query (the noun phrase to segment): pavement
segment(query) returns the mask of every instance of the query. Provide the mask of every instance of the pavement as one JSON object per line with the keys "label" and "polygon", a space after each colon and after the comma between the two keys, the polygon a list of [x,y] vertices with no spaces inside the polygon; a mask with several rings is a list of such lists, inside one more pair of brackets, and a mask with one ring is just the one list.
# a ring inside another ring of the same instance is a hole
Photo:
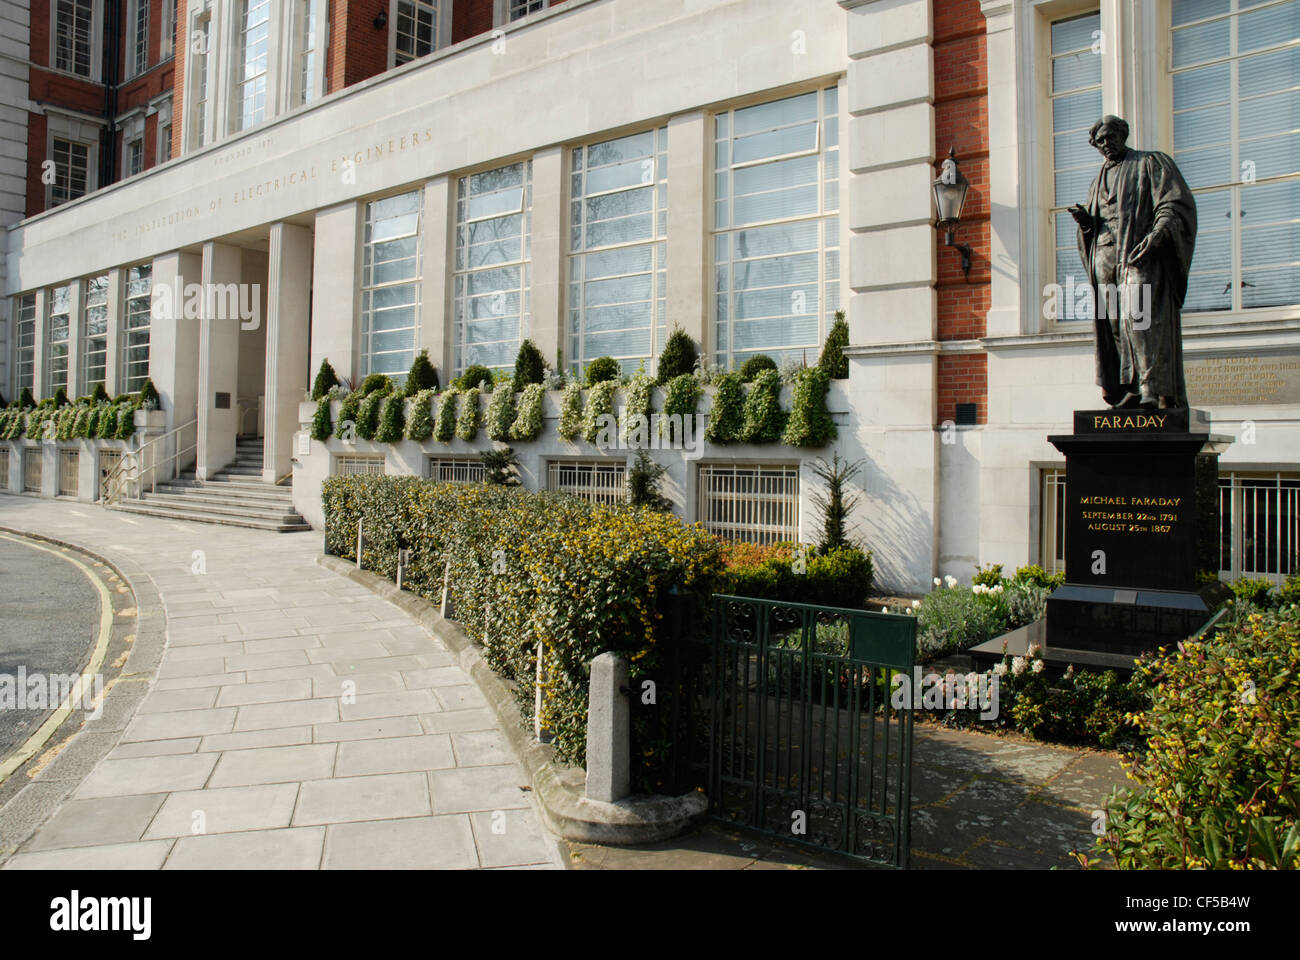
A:
{"label": "pavement", "polygon": [[[148,660],[132,672],[145,632],[101,718],[58,746],[64,753],[14,774],[30,780],[20,791],[0,789],[0,869],[207,868],[845,869],[860,865],[832,854],[712,822],[689,836],[649,846],[616,848],[558,841],[541,826],[530,791],[484,699],[439,641],[388,601],[314,563],[321,537],[310,533],[284,535],[121,514],[85,504],[0,495],[0,525],[75,543],[109,560],[135,584],[142,615],[158,604],[167,612],[156,672]],[[926,721],[915,725],[912,867],[945,869],[1075,867],[1070,851],[1090,846],[1095,812],[1123,775],[1116,754],[946,728]]]}
{"label": "pavement", "polygon": [[134,517],[85,504],[0,495],[0,525],[75,543],[148,580],[166,612],[166,641],[158,670],[130,694],[110,693],[106,717],[67,747],[72,752],[87,735],[113,741],[97,763],[45,765],[0,811],[0,856],[4,869],[351,868],[555,868],[562,865],[558,844],[540,824],[523,777],[482,697],[437,639],[388,602],[314,564],[321,538],[310,533],[281,535],[235,528]]}

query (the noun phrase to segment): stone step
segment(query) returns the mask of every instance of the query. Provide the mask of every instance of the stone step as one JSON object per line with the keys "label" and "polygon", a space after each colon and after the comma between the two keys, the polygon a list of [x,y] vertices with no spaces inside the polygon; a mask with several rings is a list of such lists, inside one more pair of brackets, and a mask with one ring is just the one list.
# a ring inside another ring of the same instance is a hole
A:
{"label": "stone step", "polygon": [[122,512],[159,518],[230,526],[286,533],[307,531],[313,528],[298,516],[294,522],[281,522],[211,513],[202,513],[191,510],[152,504],[147,501],[125,500],[111,508]]}
{"label": "stone step", "polygon": [[293,509],[291,491],[285,491],[287,495],[230,489],[224,486],[213,487],[185,487],[166,485],[159,485],[154,491],[145,491],[148,497],[166,497],[198,503],[211,503],[228,506],[246,505],[252,508],[277,509]]}
{"label": "stone step", "polygon": [[166,493],[147,493],[133,502],[164,506],[188,513],[239,516],[290,524],[300,518],[290,504],[282,504],[244,500],[223,503],[213,500]]}

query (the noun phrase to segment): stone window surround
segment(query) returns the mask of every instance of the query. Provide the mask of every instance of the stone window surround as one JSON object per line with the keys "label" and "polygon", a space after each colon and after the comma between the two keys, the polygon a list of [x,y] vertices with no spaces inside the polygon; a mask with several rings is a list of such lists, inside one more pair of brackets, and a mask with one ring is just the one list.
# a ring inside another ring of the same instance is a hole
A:
{"label": "stone window surround", "polygon": [[145,113],[145,117],[154,116],[156,133],[155,140],[155,165],[167,162],[167,151],[164,144],[163,131],[164,127],[170,128],[173,118],[173,100],[171,90],[151,100]]}
{"label": "stone window surround", "polygon": [[[987,31],[991,224],[991,257],[1019,263],[1020,271],[994,271],[987,334],[991,338],[1060,334],[1091,335],[1076,322],[1043,319],[1040,292],[1054,279],[1054,234],[1046,212],[1053,203],[1050,151],[1036,148],[1052,136],[1047,75],[1042,67],[1050,62],[1050,23],[1092,11],[1100,11],[1104,42],[1102,77],[1103,113],[1123,115],[1131,124],[1131,141],[1136,147],[1172,153],[1172,95],[1168,65],[1171,0],[981,0]],[[1300,318],[1300,305],[1185,315],[1184,326],[1219,326],[1240,321],[1265,322]],[[1011,168],[1006,158],[1015,156],[1018,169]]]}
{"label": "stone window surround", "polygon": [[[42,108],[47,118],[46,159],[52,159],[54,140],[60,139],[84,145],[88,148],[86,196],[98,189],[100,134],[104,126],[103,121],[46,105]],[[44,184],[44,209],[52,209],[53,193],[53,183]]]}
{"label": "stone window surround", "polygon": [[[436,53],[451,45],[452,14],[453,3],[449,0],[412,0],[410,1],[436,5],[437,15],[436,43],[432,53]],[[389,0],[388,21],[387,70],[391,70],[398,66],[396,61],[397,47],[397,20],[398,4],[404,0]],[[424,58],[417,57],[410,63]]]}
{"label": "stone window surround", "polygon": [[509,11],[511,4],[511,0],[494,0],[494,24],[498,27],[502,27],[548,12],[551,6],[550,0],[543,0],[543,6],[541,10],[530,13],[513,21],[509,19]]}
{"label": "stone window surround", "polygon": [[[123,180],[130,175],[130,149],[133,142],[144,140],[147,111],[145,107],[140,106],[119,117],[118,121],[121,129],[121,142],[120,175]],[[144,164],[141,173],[148,165]]]}
{"label": "stone window surround", "polygon": [[[125,53],[122,76],[128,80],[144,75],[154,65],[150,58],[149,42],[150,22],[150,0],[128,0],[126,7]],[[138,15],[143,8],[144,14],[144,31],[145,61],[142,69],[136,69]],[[164,13],[164,25],[169,14]],[[170,5],[164,2],[164,8]]]}

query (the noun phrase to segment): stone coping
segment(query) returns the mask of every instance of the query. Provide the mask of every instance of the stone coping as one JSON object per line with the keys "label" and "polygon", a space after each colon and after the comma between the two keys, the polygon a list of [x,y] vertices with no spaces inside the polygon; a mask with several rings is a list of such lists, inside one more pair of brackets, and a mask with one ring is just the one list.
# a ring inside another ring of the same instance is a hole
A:
{"label": "stone coping", "polygon": [[523,721],[511,685],[492,670],[474,643],[459,625],[443,617],[433,603],[413,593],[398,590],[395,584],[371,572],[357,569],[355,562],[323,554],[317,557],[317,564],[368,588],[405,612],[446,645],[486,698],[535,794],[547,828],[563,839],[594,844],[627,845],[654,843],[681,835],[707,814],[707,796],[699,791],[678,797],[636,795],[610,804],[585,797],[585,772],[557,760],[553,746],[536,742]]}

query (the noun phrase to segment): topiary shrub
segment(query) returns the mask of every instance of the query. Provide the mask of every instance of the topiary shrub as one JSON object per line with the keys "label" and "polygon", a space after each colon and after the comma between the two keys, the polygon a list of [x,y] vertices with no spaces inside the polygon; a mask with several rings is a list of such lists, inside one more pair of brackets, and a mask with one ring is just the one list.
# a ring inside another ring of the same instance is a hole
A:
{"label": "topiary shrub", "polygon": [[92,405],[103,403],[108,403],[110,399],[104,384],[100,382],[95,385],[89,399]]}
{"label": "topiary shrub", "polygon": [[331,417],[330,402],[327,395],[318,400],[317,407],[312,421],[311,434],[312,438],[320,442],[326,442],[333,433],[334,427]]}
{"label": "topiary shrub", "polygon": [[429,359],[427,350],[421,350],[415,357],[407,377],[403,392],[405,397],[411,397],[424,390],[437,389],[439,385],[436,371]]}
{"label": "topiary shrub", "polygon": [[457,381],[457,385],[462,392],[466,392],[471,389],[487,386],[491,387],[494,382],[494,375],[487,367],[480,365],[473,365],[468,368]]}
{"label": "topiary shrub", "polygon": [[564,390],[561,401],[561,414],[557,432],[562,439],[569,441],[575,440],[582,430],[584,405],[580,383],[573,382],[567,385]]}
{"label": "topiary shrub", "polygon": [[683,330],[678,328],[670,335],[659,359],[657,373],[657,383],[662,386],[682,375],[693,373],[696,367],[697,351],[693,339]]}
{"label": "topiary shrub", "polygon": [[365,396],[360,405],[356,422],[356,433],[362,440],[373,440],[378,430],[380,413],[385,402],[391,392],[391,387],[387,390],[377,390]]}
{"label": "topiary shrub", "polygon": [[391,380],[387,375],[379,373],[373,373],[365,378],[362,383],[360,390],[362,397],[367,397],[376,392],[388,393],[394,388]]}
{"label": "topiary shrub", "polygon": [[745,398],[742,377],[737,373],[726,373],[719,378],[713,400],[713,404],[705,437],[710,443],[723,444],[738,442],[743,435]]}
{"label": "topiary shrub", "polygon": [[834,322],[823,346],[818,363],[818,368],[824,372],[829,379],[847,379],[849,375],[848,359],[842,351],[849,345],[849,331],[844,311],[836,311]]}
{"label": "topiary shrub", "polygon": [[513,384],[512,380],[501,380],[495,385],[489,401],[486,425],[486,431],[490,440],[501,442],[509,441],[511,428],[515,420],[515,410]]}
{"label": "topiary shrub", "polygon": [[764,354],[756,354],[745,360],[739,371],[742,382],[751,383],[764,371],[778,372],[778,367],[775,361],[771,357]]}
{"label": "topiary shrub", "polygon": [[786,416],[780,406],[781,381],[774,369],[764,369],[755,378],[744,404],[744,420],[740,438],[747,443],[772,443],[780,441],[785,430]]}
{"label": "topiary shrub", "polygon": [[517,356],[514,369],[513,388],[514,392],[523,392],[527,386],[534,384],[542,384],[545,377],[545,364],[542,354],[530,339],[524,339],[521,344]]}
{"label": "topiary shrub", "polygon": [[442,394],[439,403],[433,435],[435,440],[445,443],[449,443],[454,439],[456,431],[458,398],[461,392],[453,386]]}
{"label": "topiary shrub", "polygon": [[407,439],[422,443],[428,440],[432,435],[434,427],[434,420],[432,406],[435,390],[427,389],[419,392],[412,399],[410,415],[407,424]]}
{"label": "topiary shrub", "polygon": [[519,401],[517,415],[510,428],[510,439],[528,441],[534,440],[541,434],[543,427],[543,405],[546,390],[542,383],[531,383],[524,388]]}
{"label": "topiary shrub", "polygon": [[59,387],[51,399],[51,405],[56,408],[61,408],[67,405],[69,401],[65,387]]}
{"label": "topiary shrub", "polygon": [[796,374],[792,391],[792,407],[782,438],[784,443],[792,447],[816,448],[825,446],[837,437],[837,428],[826,406],[826,398],[829,387],[829,379],[826,373],[819,368],[802,369]]}
{"label": "topiary shrub", "polygon": [[21,392],[18,403],[20,409],[25,410],[35,407],[35,401],[30,387],[24,387]]}
{"label": "topiary shrub", "polygon": [[462,440],[470,443],[475,440],[479,431],[480,419],[480,406],[481,388],[473,387],[465,391],[456,422],[455,435]]}
{"label": "topiary shrub", "polygon": [[694,418],[701,389],[693,373],[685,373],[673,379],[666,387],[663,415],[660,422],[664,438],[670,443],[684,441],[686,431],[694,431]]}
{"label": "topiary shrub", "polygon": [[611,357],[606,356],[595,359],[587,365],[586,374],[586,384],[589,388],[603,382],[613,381],[617,383],[621,379],[622,373],[621,365]]}
{"label": "topiary shrub", "polygon": [[405,395],[394,391],[385,398],[380,416],[378,429],[375,433],[375,441],[383,443],[399,443],[403,438],[405,427]]}
{"label": "topiary shrub", "polygon": [[337,374],[326,357],[322,362],[314,381],[310,396],[312,400],[319,402],[326,399],[334,387],[340,384]]}
{"label": "topiary shrub", "polygon": [[1146,750],[1126,757],[1127,775],[1139,785],[1137,789],[1117,789],[1106,805],[1106,833],[1097,840],[1095,851],[1122,869],[1300,869],[1300,794],[1296,786],[1300,759],[1300,627],[1295,607],[1275,612],[1253,612],[1204,639],[1183,641],[1177,650],[1164,651],[1138,668],[1152,692],[1149,708],[1131,716],[1135,729],[1146,737]]}
{"label": "topiary shrub", "polygon": [[136,409],[154,410],[161,409],[161,398],[150,378],[146,378],[141,387],[136,399]]}

